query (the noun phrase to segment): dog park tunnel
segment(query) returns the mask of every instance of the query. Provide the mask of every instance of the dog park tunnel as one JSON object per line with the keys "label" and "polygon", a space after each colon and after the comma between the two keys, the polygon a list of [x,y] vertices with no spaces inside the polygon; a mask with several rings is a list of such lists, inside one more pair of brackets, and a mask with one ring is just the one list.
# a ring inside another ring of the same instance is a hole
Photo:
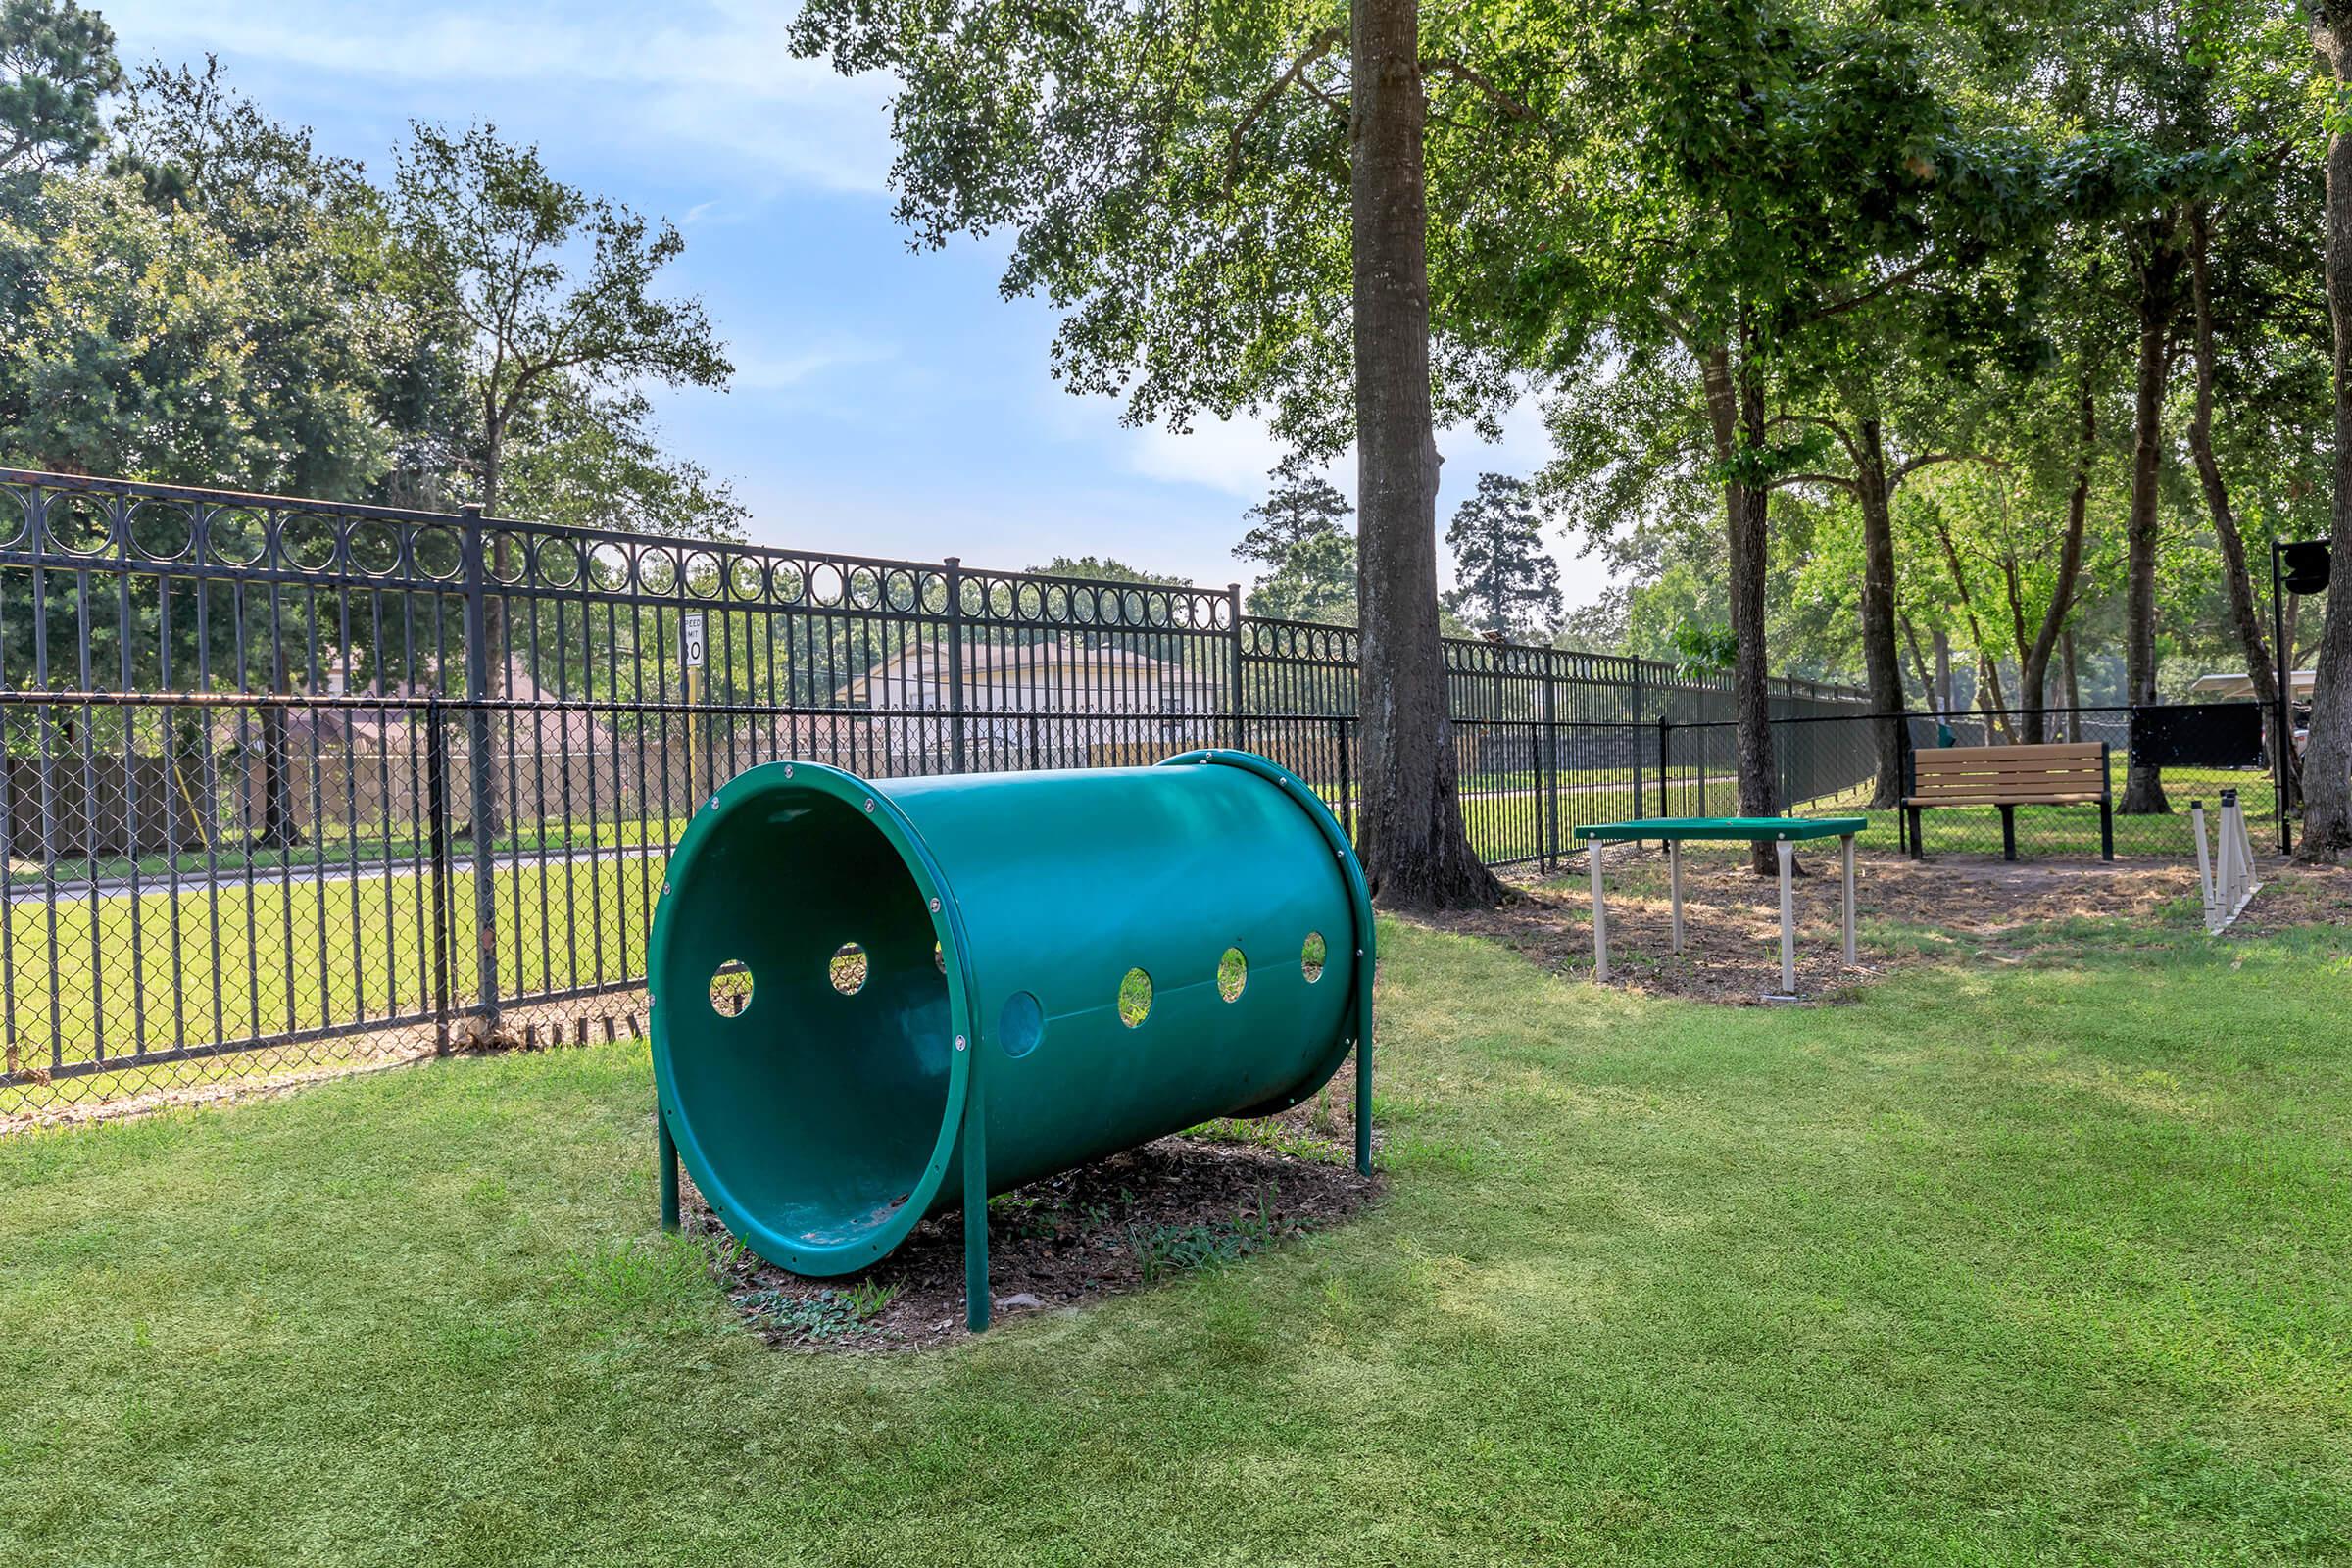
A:
{"label": "dog park tunnel", "polygon": [[1250,754],[1209,751],[1152,767],[865,781],[820,763],[767,763],[728,781],[694,818],[672,856],[649,953],[655,1062],[664,1126],[712,1211],[756,1253],[786,1270],[820,1276],[856,1272],[890,1252],[924,1215],[959,1206],[974,1179],[993,1195],[1214,1117],[1272,1114],[1314,1093],[1340,1067],[1368,1022],[1373,925],[1360,872],[1327,808],[1300,779]]}

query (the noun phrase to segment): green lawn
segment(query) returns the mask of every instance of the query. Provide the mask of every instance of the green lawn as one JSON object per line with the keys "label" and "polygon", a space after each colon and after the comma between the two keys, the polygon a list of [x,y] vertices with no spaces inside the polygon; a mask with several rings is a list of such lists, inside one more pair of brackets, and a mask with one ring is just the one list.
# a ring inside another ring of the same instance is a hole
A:
{"label": "green lawn", "polygon": [[[430,1012],[433,978],[427,878],[418,872],[377,870],[353,880],[231,883],[204,891],[16,902],[5,906],[8,945],[0,960],[14,1003],[8,1015],[22,1062],[35,1068],[52,1066],[52,1041],[66,1063],[93,1060],[102,1040],[108,1056],[191,1043],[255,1038],[356,1020]],[[571,990],[638,971],[667,856],[623,854],[600,858],[518,862],[493,871],[491,881],[503,995]],[[172,1067],[133,1067],[121,1076],[0,1088],[0,1115],[66,1100],[96,1100],[159,1084],[269,1070],[276,1057],[253,1061],[231,1055]],[[449,949],[452,994],[460,1004],[478,995],[480,949],[455,942]],[[448,894],[461,930],[474,930],[475,879],[468,873],[452,876]]]}
{"label": "green lawn", "polygon": [[648,1056],[640,1044],[430,1064],[240,1107],[0,1139],[0,1563],[753,1564],[2288,1563],[2352,1560],[2352,934],[2339,927],[2209,945],[2183,914],[2161,928],[2084,925],[2027,961],[1912,972],[1841,1006],[1784,1011],[1647,1001],[1545,976],[1494,945],[1393,924],[1384,934],[1381,1106],[1392,1200],[1354,1225],[1072,1316],[1011,1321],[973,1346],[864,1360],[774,1351],[736,1326],[695,1250],[655,1232]]}

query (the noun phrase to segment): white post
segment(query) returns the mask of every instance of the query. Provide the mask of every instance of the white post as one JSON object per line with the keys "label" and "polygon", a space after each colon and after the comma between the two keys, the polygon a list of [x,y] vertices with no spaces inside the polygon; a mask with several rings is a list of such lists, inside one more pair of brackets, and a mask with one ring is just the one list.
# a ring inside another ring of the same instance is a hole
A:
{"label": "white post", "polygon": [[1792,865],[1794,847],[1790,840],[1776,840],[1779,867],[1781,933],[1781,964],[1784,996],[1795,996],[1794,934],[1792,884]]}
{"label": "white post", "polygon": [[2233,804],[2233,812],[2240,853],[2240,861],[2246,884],[2243,903],[2250,903],[2251,899],[2262,887],[2241,802]]}
{"label": "white post", "polygon": [[2217,915],[2225,927],[2236,912],[2240,873],[2236,862],[2237,845],[2230,823],[2230,803],[2226,796],[2223,803],[2221,821],[2217,830],[2219,869],[2217,879]]}
{"label": "white post", "polygon": [[1682,871],[1678,839],[1670,838],[1666,842],[1670,880],[1672,944],[1674,955],[1681,956],[1684,945],[1684,922]]}
{"label": "white post", "polygon": [[1609,977],[1609,966],[1605,908],[1603,893],[1603,841],[1596,836],[1587,840],[1592,898],[1592,921],[1595,960],[1595,982],[1605,982]]}
{"label": "white post", "polygon": [[2204,921],[2210,934],[2218,930],[2218,900],[2212,856],[2209,850],[2204,810],[2201,801],[2192,801],[2191,809],[2192,834],[2194,839]]}
{"label": "white post", "polygon": [[1855,841],[1853,835],[1841,835],[1843,941],[1845,964],[1850,967],[1857,965],[1855,879]]}

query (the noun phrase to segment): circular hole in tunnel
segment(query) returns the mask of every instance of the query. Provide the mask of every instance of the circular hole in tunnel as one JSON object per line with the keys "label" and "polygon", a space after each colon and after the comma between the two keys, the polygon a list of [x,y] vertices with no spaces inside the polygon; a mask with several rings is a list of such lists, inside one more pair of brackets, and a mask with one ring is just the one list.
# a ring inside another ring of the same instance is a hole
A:
{"label": "circular hole in tunnel", "polygon": [[753,994],[754,984],[752,973],[738,960],[731,959],[717,967],[710,978],[709,992],[710,1004],[714,1012],[727,1017],[739,1016],[747,1009]]}
{"label": "circular hole in tunnel", "polygon": [[1303,943],[1301,955],[1301,968],[1304,979],[1310,984],[1319,980],[1324,972],[1327,958],[1327,949],[1325,939],[1320,933],[1310,932]]}
{"label": "circular hole in tunnel", "polygon": [[1130,969],[1121,980],[1117,996],[1117,1009],[1121,1022],[1129,1028],[1138,1027],[1148,1016],[1152,1005],[1153,988],[1150,975],[1140,967]]}
{"label": "circular hole in tunnel", "polygon": [[1008,997],[1000,1014],[998,1040],[1007,1055],[1018,1058],[1034,1051],[1042,1039],[1045,1023],[1041,1004],[1033,994],[1023,991]]}
{"label": "circular hole in tunnel", "polygon": [[1229,947],[1220,957],[1217,975],[1218,992],[1225,1002],[1231,1003],[1239,1000],[1246,986],[1248,965],[1245,956],[1238,947]]}
{"label": "circular hole in tunnel", "polygon": [[869,960],[865,950],[859,943],[848,942],[836,949],[828,962],[828,977],[833,989],[844,997],[857,995],[865,987],[869,973]]}

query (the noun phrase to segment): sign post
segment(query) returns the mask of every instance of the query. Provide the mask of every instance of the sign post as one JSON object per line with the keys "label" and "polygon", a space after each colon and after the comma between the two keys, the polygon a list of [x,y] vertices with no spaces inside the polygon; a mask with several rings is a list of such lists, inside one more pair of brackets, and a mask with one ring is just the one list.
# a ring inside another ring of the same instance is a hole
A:
{"label": "sign post", "polygon": [[[681,660],[685,702],[690,710],[698,703],[707,651],[706,613],[698,611],[681,614]],[[690,711],[684,717],[683,732],[687,776],[688,809],[690,816],[697,797],[695,760],[695,722]]]}

